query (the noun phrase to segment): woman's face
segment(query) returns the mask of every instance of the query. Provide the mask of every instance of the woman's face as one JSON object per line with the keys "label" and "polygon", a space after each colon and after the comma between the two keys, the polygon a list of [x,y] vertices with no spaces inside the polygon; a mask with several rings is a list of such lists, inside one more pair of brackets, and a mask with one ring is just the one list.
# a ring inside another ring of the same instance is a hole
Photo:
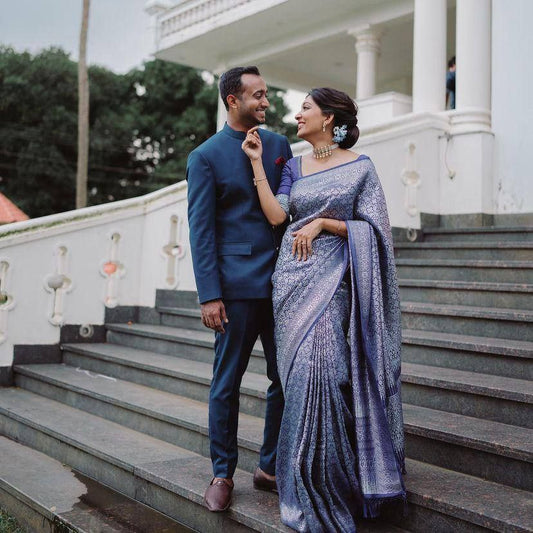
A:
{"label": "woman's face", "polygon": [[297,135],[299,138],[306,139],[310,136],[322,133],[322,128],[326,117],[318,105],[314,101],[310,95],[308,95],[303,102],[300,111],[295,116],[297,123]]}

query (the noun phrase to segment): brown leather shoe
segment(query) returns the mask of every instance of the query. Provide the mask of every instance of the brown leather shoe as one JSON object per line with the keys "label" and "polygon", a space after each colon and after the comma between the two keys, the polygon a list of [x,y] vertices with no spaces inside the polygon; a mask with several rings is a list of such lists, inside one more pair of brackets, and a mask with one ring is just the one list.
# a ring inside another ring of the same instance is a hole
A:
{"label": "brown leather shoe", "polygon": [[232,479],[217,478],[213,478],[205,493],[204,502],[208,509],[213,512],[219,512],[226,511],[229,507],[231,503],[231,496],[234,485]]}
{"label": "brown leather shoe", "polygon": [[257,467],[254,474],[253,481],[253,485],[255,489],[267,491],[277,491],[277,485],[276,480],[269,479],[261,469]]}

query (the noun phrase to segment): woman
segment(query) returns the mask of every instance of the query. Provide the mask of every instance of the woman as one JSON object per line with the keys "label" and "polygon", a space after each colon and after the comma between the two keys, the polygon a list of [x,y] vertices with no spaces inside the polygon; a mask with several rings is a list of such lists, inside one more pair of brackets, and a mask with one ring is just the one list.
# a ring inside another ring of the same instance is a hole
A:
{"label": "woman", "polygon": [[277,477],[282,522],[298,531],[330,531],[355,532],[355,516],[376,517],[381,504],[386,501],[405,497],[402,473],[404,469],[403,430],[400,391],[400,311],[390,228],[383,192],[373,164],[367,156],[355,154],[348,150],[358,139],[357,108],[348,95],[333,89],[321,88],[310,91],[297,115],[298,137],[312,143],[313,153],[289,160],[284,167],[281,184],[274,197],[263,170],[261,141],[255,127],[249,131],[242,147],[251,160],[261,207],[270,223],[278,226],[290,216],[291,222],[284,236],[273,279],[273,296],[278,364],[285,395],[285,407],[278,446]]}

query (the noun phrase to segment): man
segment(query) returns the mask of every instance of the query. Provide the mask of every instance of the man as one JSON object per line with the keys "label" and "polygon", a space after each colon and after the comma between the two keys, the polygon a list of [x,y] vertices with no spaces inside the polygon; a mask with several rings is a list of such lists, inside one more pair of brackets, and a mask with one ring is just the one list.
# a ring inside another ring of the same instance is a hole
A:
{"label": "man", "polygon": [[[221,97],[228,112],[227,122],[222,130],[202,144],[189,155],[187,168],[188,190],[188,211],[192,257],[204,326],[215,330],[215,360],[209,400],[209,435],[214,477],[206,491],[204,501],[210,511],[225,511],[231,503],[232,479],[237,463],[237,432],[240,384],[255,342],[260,335],[265,354],[268,376],[272,383],[268,390],[264,438],[259,464],[254,476],[254,487],[265,490],[276,490],[275,467],[277,443],[283,405],[283,396],[276,364],[271,295],[271,281],[281,234],[269,225],[262,212],[254,185],[251,165],[241,146],[249,129],[265,122],[265,113],[269,105],[266,85],[256,66],[230,69],[221,76],[219,85]],[[263,162],[268,180],[273,190],[277,190],[284,161],[292,156],[286,137],[264,130],[259,130],[263,146]]]}
{"label": "man", "polygon": [[446,77],[447,101],[449,109],[455,109],[455,92],[456,70],[456,59],[454,55],[448,62],[448,71]]}

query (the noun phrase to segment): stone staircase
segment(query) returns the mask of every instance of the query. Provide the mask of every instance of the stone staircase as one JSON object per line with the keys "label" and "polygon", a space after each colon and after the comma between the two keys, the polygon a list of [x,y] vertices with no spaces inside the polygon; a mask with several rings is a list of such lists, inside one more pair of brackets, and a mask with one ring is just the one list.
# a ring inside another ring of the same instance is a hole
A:
{"label": "stone staircase", "polygon": [[[63,481],[66,463],[84,483],[89,477],[106,486],[97,490],[124,494],[130,506],[139,501],[138,517],[155,510],[197,531],[256,531],[269,532],[290,531],[279,523],[277,495],[252,490],[252,477],[261,444],[267,382],[260,344],[255,347],[242,386],[239,431],[239,463],[233,507],[227,514],[211,514],[202,507],[203,492],[210,478],[207,403],[213,355],[213,335],[201,325],[195,293],[158,291],[155,312],[142,313],[142,322],[131,323],[118,309],[113,322],[107,324],[107,343],[63,344],[63,363],[15,366],[16,387],[0,390],[0,435],[0,459],[0,477],[0,505],[17,500],[51,522],[58,517],[46,504]],[[392,511],[381,521],[362,521],[358,532],[424,532],[533,531],[533,419],[531,406],[533,402],[533,228],[488,228],[449,230],[440,228],[426,231],[422,242],[396,244],[397,264],[402,301],[403,359],[402,373],[407,459],[408,516]],[[33,465],[33,484],[24,483],[13,467],[17,460]],[[145,531],[138,520],[123,531]],[[185,531],[166,524],[152,531]],[[59,520],[69,524],[68,501]],[[71,526],[76,530],[97,531],[95,526]],[[64,485],[69,486],[72,476],[70,469]]]}

